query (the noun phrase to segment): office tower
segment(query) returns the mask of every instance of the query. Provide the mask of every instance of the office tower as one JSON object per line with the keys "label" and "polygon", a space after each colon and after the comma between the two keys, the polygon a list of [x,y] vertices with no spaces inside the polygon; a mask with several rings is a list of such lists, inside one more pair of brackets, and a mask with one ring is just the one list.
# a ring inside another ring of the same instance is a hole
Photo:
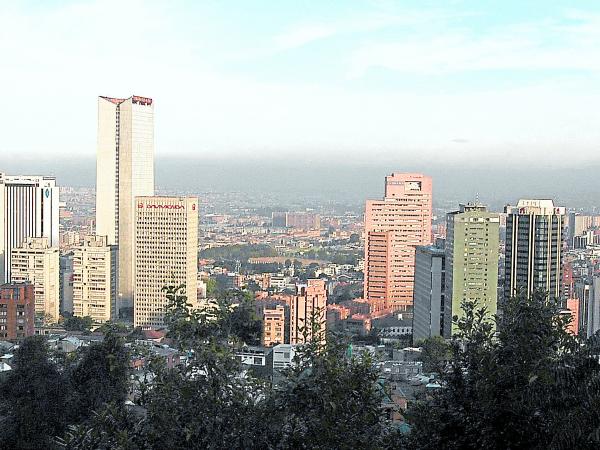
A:
{"label": "office tower", "polygon": [[172,284],[176,286],[185,283],[189,303],[196,304],[197,288],[198,209],[198,197],[137,197],[136,202],[136,239],[134,307],[134,325],[146,328],[155,328],[163,326],[165,308],[168,304],[165,293],[161,290],[165,285]]}
{"label": "office tower", "polygon": [[107,236],[88,235],[79,245],[73,248],[73,315],[81,317],[89,316],[96,322],[101,323],[118,318],[116,308],[117,286],[117,255],[116,246],[107,244]]}
{"label": "office tower", "polygon": [[[306,284],[297,286],[297,291],[291,300],[290,309],[290,340],[291,344],[298,344],[310,341],[315,337],[317,337],[324,342],[326,327],[326,310],[327,296],[324,279],[309,279]],[[319,327],[318,336],[313,336],[313,320]]]}
{"label": "office tower", "polygon": [[275,305],[271,307],[265,307],[263,311],[262,318],[263,331],[262,332],[262,340],[261,345],[268,347],[278,344],[282,344],[285,343],[285,307],[282,305]]}
{"label": "office tower", "polygon": [[14,340],[23,338],[34,335],[35,325],[34,321],[35,317],[35,309],[34,286],[28,282],[23,283],[6,283],[0,285],[0,339]]}
{"label": "office tower", "polygon": [[132,307],[134,254],[135,196],[154,196],[154,119],[152,99],[136,96],[125,99],[98,97],[97,171],[96,194],[96,234],[107,236],[109,245],[117,244],[118,248],[118,309]]}
{"label": "office tower", "polygon": [[73,314],[73,252],[71,251],[64,254],[60,255],[60,309],[61,313],[66,312]]}
{"label": "office tower", "polygon": [[366,204],[365,223],[365,269],[364,294],[366,299],[373,302],[383,302],[386,308],[396,311],[412,310],[413,294],[415,246],[431,245],[432,195],[432,182],[430,177],[421,174],[395,173],[385,178],[385,197],[381,200],[368,200]]}
{"label": "office tower", "polygon": [[560,299],[563,254],[562,252],[565,235],[565,208],[555,206],[552,200],[522,200],[518,202],[516,207],[506,206],[505,210],[508,214],[506,228],[505,275],[504,294],[506,298],[522,293],[530,295],[537,290],[546,292],[551,299]]}
{"label": "office tower", "polygon": [[413,342],[416,343],[421,340],[436,336],[443,336],[443,320],[445,296],[445,253],[443,248],[432,246],[417,246],[415,257],[415,270],[413,322]]}
{"label": "office tower", "polygon": [[452,324],[454,316],[462,317],[463,312],[461,307],[462,301],[475,301],[477,309],[485,307],[491,319],[497,313],[499,246],[499,214],[488,212],[484,205],[476,204],[461,204],[458,211],[451,212],[447,215],[446,256],[446,299],[444,315],[444,337],[450,337],[454,328]]}
{"label": "office tower", "polygon": [[46,237],[52,247],[59,247],[59,189],[56,185],[54,178],[39,176],[10,176],[0,173],[0,283],[9,282],[11,278],[10,269],[11,253],[12,249],[21,246],[25,239],[31,237]]}
{"label": "office tower", "polygon": [[30,282],[34,285],[35,293],[35,315],[48,323],[57,323],[59,318],[60,294],[60,260],[58,247],[50,247],[48,238],[26,238],[21,246],[12,250],[11,263],[11,282],[16,283]]}

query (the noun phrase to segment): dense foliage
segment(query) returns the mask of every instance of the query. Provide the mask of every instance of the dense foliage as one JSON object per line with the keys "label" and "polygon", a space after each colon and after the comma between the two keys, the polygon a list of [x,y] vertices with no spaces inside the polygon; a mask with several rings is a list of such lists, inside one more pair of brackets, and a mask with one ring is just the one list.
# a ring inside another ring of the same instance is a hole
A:
{"label": "dense foliage", "polygon": [[[282,371],[275,384],[255,377],[236,358],[236,352],[257,341],[260,331],[250,296],[237,290],[224,293],[211,308],[199,310],[188,305],[183,286],[170,286],[164,291],[171,304],[166,319],[170,334],[187,363],[168,368],[162,358],[149,359],[148,376],[132,391],[128,377],[128,356],[122,341],[109,326],[104,340],[63,359],[50,351],[42,337],[26,338],[16,353],[13,370],[0,379],[0,448],[132,449],[263,449],[524,449],[593,449],[600,447],[600,343],[597,337],[585,341],[565,331],[566,319],[557,306],[541,295],[507,300],[495,325],[474,303],[464,303],[465,312],[457,322],[458,334],[448,343],[438,338],[423,342],[422,358],[428,371],[439,373],[441,387],[409,406],[407,417],[410,431],[403,434],[388,421],[381,403],[387,394],[378,381],[379,373],[369,356],[352,357],[345,342],[334,339],[317,339],[299,347],[291,367]],[[318,321],[314,321],[306,331],[319,336]],[[137,405],[125,406],[128,395]]]}
{"label": "dense foliage", "polygon": [[[497,318],[496,333],[492,322],[486,318],[485,312],[472,303],[464,304],[465,316],[458,321],[458,334],[451,347],[452,356],[442,371],[443,388],[430,398],[413,406],[410,411],[412,448],[421,449],[513,449],[520,448],[543,449],[599,448],[600,444],[600,385],[599,344],[597,336],[584,342],[566,331],[567,316],[560,314],[560,307],[541,294],[536,294],[530,298],[519,297],[510,299],[503,305],[502,315]],[[437,358],[438,363],[443,363],[444,358]]]}

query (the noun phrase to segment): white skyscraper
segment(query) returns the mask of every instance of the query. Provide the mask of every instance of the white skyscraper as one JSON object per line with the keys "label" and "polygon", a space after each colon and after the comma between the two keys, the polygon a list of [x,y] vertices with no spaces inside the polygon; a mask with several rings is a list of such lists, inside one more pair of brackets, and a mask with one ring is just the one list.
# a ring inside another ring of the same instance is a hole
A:
{"label": "white skyscraper", "polygon": [[107,236],[109,245],[114,244],[118,245],[118,300],[117,311],[123,307],[132,307],[133,287],[135,208],[134,210],[135,196],[154,196],[154,119],[152,98],[133,96],[126,99],[99,97],[98,104],[97,178],[96,189],[96,234]]}
{"label": "white skyscraper", "polygon": [[0,173],[0,283],[10,282],[11,250],[21,246],[27,237],[46,237],[51,247],[59,247],[59,190],[53,177],[33,176],[10,176]]}
{"label": "white skyscraper", "polygon": [[197,257],[198,235],[198,199],[194,197],[138,197],[136,208],[136,240],[134,314],[134,325],[146,328],[162,327],[167,299],[162,289],[165,285],[173,283],[177,285],[185,283],[188,302],[195,304],[197,293]]}

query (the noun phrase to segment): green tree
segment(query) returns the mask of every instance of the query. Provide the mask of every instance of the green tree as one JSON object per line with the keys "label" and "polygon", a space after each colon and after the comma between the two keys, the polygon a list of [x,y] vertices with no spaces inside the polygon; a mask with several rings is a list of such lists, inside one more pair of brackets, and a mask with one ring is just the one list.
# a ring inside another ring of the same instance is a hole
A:
{"label": "green tree", "polygon": [[433,373],[443,374],[452,356],[452,347],[442,336],[434,336],[417,343],[415,344],[422,349],[420,359],[423,364],[423,371],[426,373]]}
{"label": "green tree", "polygon": [[65,330],[70,331],[89,332],[93,324],[93,319],[89,316],[82,317],[74,316],[64,318],[63,326]]}
{"label": "green tree", "polygon": [[330,338],[326,343],[317,337],[321,334],[317,312],[304,331],[305,336],[318,336],[299,347],[292,367],[280,388],[268,399],[270,416],[276,419],[271,425],[278,431],[273,439],[277,444],[276,448],[331,449],[384,449],[384,442],[391,430],[382,410],[383,388],[378,382],[379,373],[368,354],[357,357],[348,357],[348,343]]}
{"label": "green tree", "polygon": [[[185,449],[192,448],[265,448],[269,445],[260,429],[267,423],[258,406],[265,395],[265,386],[240,372],[240,365],[234,356],[232,343],[243,341],[246,327],[235,324],[235,317],[245,320],[244,316],[235,316],[232,304],[222,299],[213,307],[201,310],[193,309],[187,301],[184,286],[170,286],[164,289],[171,305],[165,319],[169,329],[169,336],[175,339],[181,351],[188,356],[188,364],[169,370],[165,368],[158,370],[146,403],[147,419],[150,424],[147,438],[154,448]],[[234,335],[242,329],[242,335]]]}
{"label": "green tree", "polygon": [[491,449],[522,448],[542,449],[551,448],[597,448],[600,444],[600,367],[597,360],[598,349],[596,340],[581,342],[565,330],[568,319],[560,313],[559,305],[549,300],[542,294],[536,293],[529,298],[521,296],[509,299],[502,306],[502,315],[496,319],[496,332],[484,309],[477,309],[473,302],[463,304],[465,315],[457,321],[458,332],[452,344],[452,357],[447,371],[442,376],[442,388],[428,400],[414,404],[410,412],[412,448],[421,449]]}
{"label": "green tree", "polygon": [[49,359],[49,350],[43,337],[35,336],[24,340],[15,354],[14,367],[0,385],[0,448],[11,449],[44,449],[53,447],[53,437],[61,434],[66,427],[67,395],[67,383],[56,364]]}
{"label": "green tree", "polygon": [[82,350],[80,357],[70,372],[70,384],[72,391],[69,411],[75,421],[87,419],[93,411],[99,411],[104,405],[112,402],[122,406],[128,393],[128,353],[125,348],[123,338],[117,336],[113,331],[109,330],[101,343],[96,343]]}

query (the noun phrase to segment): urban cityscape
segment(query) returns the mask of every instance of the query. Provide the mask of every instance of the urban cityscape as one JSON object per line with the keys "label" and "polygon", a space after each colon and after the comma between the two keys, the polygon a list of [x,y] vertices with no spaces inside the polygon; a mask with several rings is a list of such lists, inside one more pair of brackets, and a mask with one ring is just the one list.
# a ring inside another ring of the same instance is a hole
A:
{"label": "urban cityscape", "polygon": [[[85,101],[97,116],[85,129],[95,129],[94,165],[63,166],[64,154],[31,160],[0,148],[0,250],[0,449],[188,449],[479,449],[534,448],[579,449],[600,447],[600,214],[597,142],[590,138],[589,162],[582,161],[593,177],[580,182],[541,142],[531,157],[518,147],[505,150],[506,168],[493,158],[469,167],[459,156],[436,156],[433,145],[394,160],[366,148],[351,170],[351,151],[321,155],[292,150],[282,160],[257,153],[256,160],[222,154],[199,171],[190,157],[169,160],[157,145],[168,115],[188,114],[183,105],[192,99],[180,98],[181,112],[167,109],[178,102],[149,91],[124,93],[120,86],[113,92],[88,91]],[[377,17],[377,25],[344,23],[363,32],[403,23],[396,16]],[[599,14],[568,12],[567,19],[597,26]],[[308,41],[330,38],[319,27]],[[559,180],[542,174],[563,170]],[[467,138],[456,138],[452,145],[467,145]],[[578,152],[565,146],[563,158]],[[237,139],[223,136],[235,148]],[[77,153],[66,156],[77,163]]]}

